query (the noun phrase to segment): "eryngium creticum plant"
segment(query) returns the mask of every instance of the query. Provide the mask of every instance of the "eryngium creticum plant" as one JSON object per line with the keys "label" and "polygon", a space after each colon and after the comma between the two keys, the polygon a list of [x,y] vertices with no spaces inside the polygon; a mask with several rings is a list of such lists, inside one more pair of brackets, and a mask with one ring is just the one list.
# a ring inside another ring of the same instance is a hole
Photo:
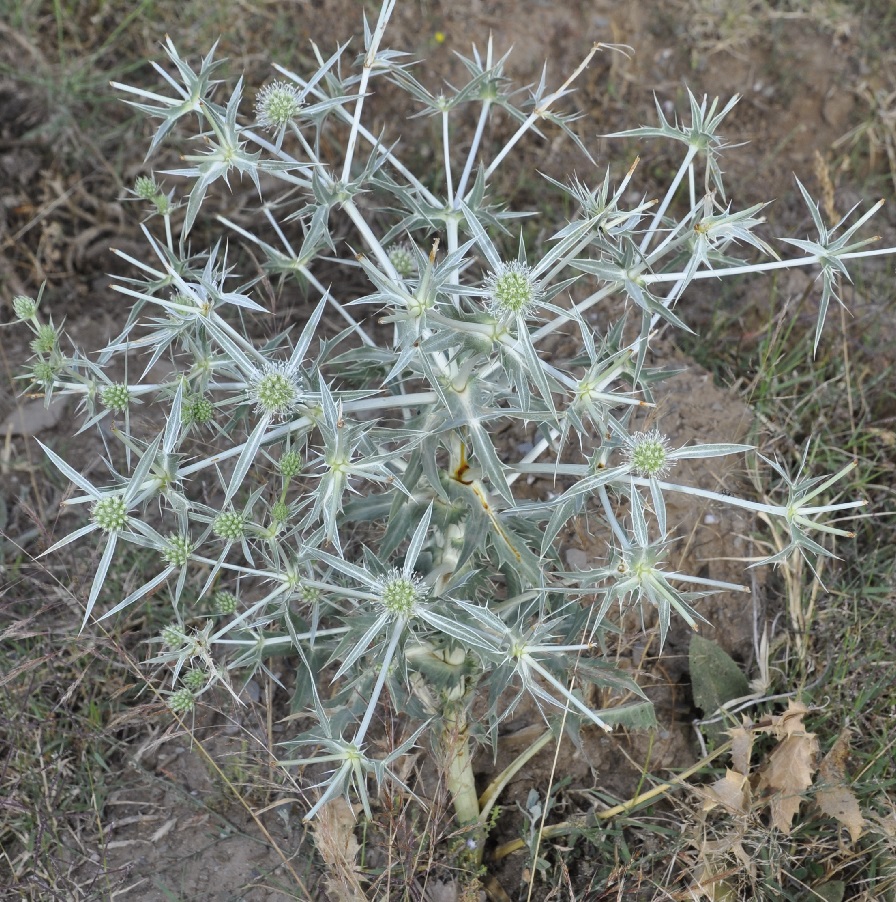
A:
{"label": "eryngium creticum plant", "polygon": [[[680,304],[691,282],[795,266],[821,269],[821,319],[864,241],[852,237],[870,215],[829,228],[800,184],[818,233],[814,241],[783,239],[804,254],[784,261],[757,233],[762,205],[739,211],[725,200],[719,157],[725,146],[718,129],[735,104],[694,99],[682,119],[616,134],[678,142],[683,160],[660,201],[631,202],[636,171],[552,184],[567,194],[575,215],[538,247],[525,246],[516,224],[539,211],[508,210],[489,191],[499,167],[512,167],[517,143],[557,129],[579,144],[567,111],[572,82],[600,47],[555,91],[544,78],[521,97],[511,90],[491,47],[464,60],[468,82],[434,96],[417,78],[405,55],[382,48],[393,3],[387,0],[355,66],[342,45],[309,78],[283,69],[247,103],[242,79],[227,86],[211,51],[194,69],[168,39],[160,93],[117,84],[129,103],[159,123],[148,153],[171,141],[186,151],[168,194],[148,175],[133,190],[147,209],[145,258],[119,254],[134,270],[116,289],[134,304],[121,332],[94,358],[61,350],[59,331],[28,297],[15,298],[15,314],[35,331],[31,388],[80,398],[87,429],[104,423],[110,475],[95,484],[46,447],[47,456],[78,489],[67,503],[85,506],[87,522],[49,551],[90,535],[102,550],[84,615],[109,617],[165,589],[172,602],[171,622],[151,663],[170,665],[170,705],[181,713],[217,684],[231,692],[278,654],[292,668],[293,708],[309,725],[279,755],[288,774],[314,762],[318,789],[307,817],[340,793],[359,799],[369,817],[372,786],[397,777],[397,759],[421,745],[442,758],[461,822],[483,825],[470,765],[472,742],[496,742],[498,727],[527,695],[548,722],[611,729],[652,723],[648,701],[593,711],[586,684],[644,698],[635,682],[600,656],[620,610],[655,608],[662,641],[674,614],[697,628],[701,596],[742,587],[674,571],[665,499],[681,493],[781,519],[792,542],[779,556],[829,554],[827,538],[848,533],[833,523],[862,502],[825,503],[830,490],[852,465],[829,477],[793,475],[769,461],[784,482],[778,506],[692,487],[675,479],[675,461],[744,453],[742,444],[672,445],[660,430],[643,425],[660,383],[645,361],[657,325],[686,329]],[[369,98],[384,81],[407,92],[418,114],[436,118],[441,135],[437,167],[413,171],[421,155],[398,142],[398,125],[381,134],[365,123]],[[605,528],[607,552],[584,570],[570,572],[558,557],[559,540],[575,517]],[[155,552],[156,567],[126,598],[103,598],[104,581],[122,543]],[[206,197],[247,176],[260,196],[256,230],[203,212]],[[306,311],[298,325],[262,343],[249,338],[244,318],[269,316],[271,287],[279,303]],[[382,754],[379,714],[402,711],[405,727],[398,746]],[[576,357],[556,361],[545,351],[545,340],[561,327],[576,336]],[[165,414],[159,434],[136,434],[128,414],[136,405]],[[499,111],[518,125],[501,147],[485,145],[490,115]],[[477,113],[475,131],[454,144],[456,114]],[[370,285],[365,297],[342,295],[361,277]],[[533,442],[496,442],[508,426]],[[151,382],[160,361],[171,375]]]}

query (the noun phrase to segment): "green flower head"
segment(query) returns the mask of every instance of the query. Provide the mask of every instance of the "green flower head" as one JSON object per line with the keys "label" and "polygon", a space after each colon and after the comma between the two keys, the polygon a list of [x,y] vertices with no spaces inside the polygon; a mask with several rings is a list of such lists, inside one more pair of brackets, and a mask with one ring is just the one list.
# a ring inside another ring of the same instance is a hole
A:
{"label": "green flower head", "polygon": [[161,636],[163,644],[167,647],[172,648],[177,648],[183,645],[186,638],[183,631],[179,625],[175,624],[171,624],[162,630]]}
{"label": "green flower head", "polygon": [[198,692],[205,684],[208,675],[202,670],[197,668],[189,671],[182,677],[183,684],[192,692]]}
{"label": "green flower head", "polygon": [[188,399],[184,404],[183,409],[183,419],[186,424],[204,425],[210,422],[214,419],[215,409],[213,403],[207,398],[198,395]]}
{"label": "green flower head", "polygon": [[532,277],[530,267],[524,263],[515,261],[508,263],[501,263],[496,271],[489,274],[484,282],[488,295],[488,302],[491,312],[500,319],[526,314],[532,307],[536,306],[544,295],[540,282]]}
{"label": "green flower head", "polygon": [[212,597],[212,602],[215,608],[216,612],[222,615],[230,615],[234,613],[237,607],[237,597],[232,593],[225,590],[217,590]]}
{"label": "green flower head", "polygon": [[136,196],[144,200],[152,200],[158,192],[158,187],[155,181],[152,177],[144,176],[139,176],[135,181],[133,190]]}
{"label": "green flower head", "polygon": [[237,541],[245,536],[246,520],[242,513],[234,511],[225,511],[218,515],[213,522],[213,530],[216,535],[228,541]]}
{"label": "green flower head", "polygon": [[408,616],[412,613],[415,606],[426,594],[421,580],[403,575],[394,568],[383,581],[379,601],[384,607],[395,615]]}
{"label": "green flower head", "polygon": [[665,475],[672,464],[668,459],[668,438],[655,429],[648,432],[639,432],[632,435],[628,444],[626,457],[628,464],[636,475],[644,477],[659,477]]}
{"label": "green flower head", "polygon": [[295,118],[303,105],[300,91],[295,85],[282,81],[275,81],[264,86],[257,94],[255,108],[259,125],[263,128],[273,131],[283,128]]}
{"label": "green flower head", "polygon": [[41,324],[38,328],[35,336],[30,345],[33,352],[41,354],[49,354],[56,348],[58,341],[58,334],[55,328],[48,324]]}
{"label": "green flower head", "polygon": [[298,405],[301,395],[301,388],[296,374],[286,364],[270,364],[254,379],[249,388],[249,397],[254,402],[259,413],[268,415],[276,419],[285,419]]}
{"label": "green flower head", "polygon": [[12,302],[14,312],[17,318],[22,321],[30,319],[36,315],[37,309],[37,303],[33,298],[23,295],[19,295],[14,298]]}
{"label": "green flower head", "polygon": [[272,522],[280,524],[287,522],[290,515],[289,505],[283,501],[276,501],[271,507],[271,518]]}
{"label": "green flower head", "polygon": [[193,692],[190,688],[184,687],[173,693],[168,699],[168,706],[175,714],[183,714],[188,713],[194,709],[195,705],[195,698]]}
{"label": "green flower head", "polygon": [[102,391],[101,398],[103,405],[108,409],[114,413],[122,413],[128,409],[130,402],[130,393],[127,386],[123,384],[114,383],[106,386]]}
{"label": "green flower head", "polygon": [[407,278],[413,275],[416,271],[417,267],[416,260],[409,245],[403,242],[391,246],[388,251],[388,257],[399,276],[403,278]]}
{"label": "green flower head", "polygon": [[48,360],[38,360],[32,365],[31,376],[35,383],[45,386],[50,386],[54,381],[58,372],[58,367]]}
{"label": "green flower head", "polygon": [[94,522],[105,532],[112,533],[117,532],[124,528],[128,521],[128,514],[127,507],[123,499],[118,496],[108,496],[99,499],[93,506],[91,516]]}
{"label": "green flower head", "polygon": [[279,461],[279,468],[281,473],[285,479],[292,479],[301,472],[303,465],[302,457],[297,451],[291,450],[283,453]]}
{"label": "green flower head", "polygon": [[185,567],[189,561],[190,556],[194,548],[193,544],[188,536],[172,534],[168,539],[168,545],[163,553],[163,557],[166,562],[177,567]]}

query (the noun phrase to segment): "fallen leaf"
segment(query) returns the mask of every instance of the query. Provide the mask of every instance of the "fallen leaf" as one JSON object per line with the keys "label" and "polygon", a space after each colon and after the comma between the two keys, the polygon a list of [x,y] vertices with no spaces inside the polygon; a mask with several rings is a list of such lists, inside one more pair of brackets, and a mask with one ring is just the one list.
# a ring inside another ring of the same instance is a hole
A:
{"label": "fallen leaf", "polygon": [[790,700],[786,711],[781,714],[760,720],[756,725],[756,731],[767,733],[778,738],[783,738],[794,733],[804,732],[803,718],[808,712],[808,708],[800,702]]}
{"label": "fallen leaf", "polygon": [[802,793],[811,786],[818,749],[817,739],[814,734],[796,731],[793,725],[798,721],[802,727],[801,715],[779,724],[790,733],[775,748],[759,772],[758,792],[767,792],[772,824],[785,833],[789,833],[802,800]]}
{"label": "fallen leaf", "polygon": [[812,897],[820,902],[841,902],[845,897],[846,885],[844,881],[836,880],[830,880],[830,881],[811,887]]}
{"label": "fallen leaf", "polygon": [[847,786],[841,785],[829,786],[819,789],[815,797],[816,803],[822,813],[837,820],[841,824],[847,828],[852,842],[856,842],[861,836],[866,822],[861,812],[857,798]]}
{"label": "fallen leaf", "polygon": [[859,839],[866,824],[856,797],[846,782],[845,767],[849,750],[849,730],[843,730],[830,750],[820,764],[817,783],[818,788],[815,799],[817,806],[822,813],[833,818],[846,827],[853,843]]}
{"label": "fallen leaf", "polygon": [[743,775],[749,775],[750,764],[754,735],[748,727],[752,726],[746,718],[743,726],[736,727],[728,731],[732,743],[731,756],[734,770]]}
{"label": "fallen leaf", "polygon": [[819,780],[834,782],[841,781],[845,778],[845,769],[849,753],[849,729],[843,729],[832,747],[819,765]]}
{"label": "fallen leaf", "polygon": [[750,791],[747,776],[734,770],[728,769],[723,777],[704,789],[706,796],[703,805],[703,810],[707,812],[720,805],[727,809],[730,813],[741,815],[746,814],[750,808]]}
{"label": "fallen leaf", "polygon": [[326,879],[327,888],[332,898],[338,902],[362,902],[366,897],[359,881],[360,869],[357,863],[360,848],[354,833],[356,822],[355,812],[344,798],[338,797],[324,805],[320,810],[314,824],[314,838],[317,850],[328,867]]}

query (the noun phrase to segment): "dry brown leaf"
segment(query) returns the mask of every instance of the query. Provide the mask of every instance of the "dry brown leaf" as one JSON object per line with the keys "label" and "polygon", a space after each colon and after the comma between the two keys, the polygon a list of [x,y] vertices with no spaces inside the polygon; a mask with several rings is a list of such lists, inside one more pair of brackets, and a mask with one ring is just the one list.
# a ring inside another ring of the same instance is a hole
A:
{"label": "dry brown leaf", "polygon": [[338,797],[324,805],[320,810],[314,823],[314,839],[317,850],[328,867],[326,879],[328,892],[336,902],[362,902],[367,899],[359,880],[360,870],[357,863],[360,847],[354,834],[356,822],[355,812],[344,798]]}
{"label": "dry brown leaf", "polygon": [[730,729],[729,734],[732,743],[731,754],[733,768],[737,773],[745,775],[749,774],[751,756],[754,737],[752,730],[748,728],[750,722],[745,719],[744,725]]}
{"label": "dry brown leaf", "polygon": [[759,731],[768,733],[778,738],[783,738],[790,735],[804,733],[805,729],[802,718],[808,713],[808,708],[800,702],[789,700],[788,709],[780,715],[773,716],[766,721],[761,721],[755,726]]}
{"label": "dry brown leaf", "polygon": [[710,902],[734,902],[737,898],[735,888],[724,879],[728,875],[727,868],[717,868],[711,859],[701,857],[694,870],[693,877],[695,883],[689,889],[693,899],[706,899]]}
{"label": "dry brown leaf", "polygon": [[849,752],[849,729],[843,729],[834,744],[819,765],[819,780],[827,782],[842,782],[845,777],[845,770]]}
{"label": "dry brown leaf", "polygon": [[857,798],[846,783],[845,767],[849,751],[849,730],[843,730],[834,744],[819,766],[818,782],[819,788],[816,795],[816,803],[822,813],[837,820],[841,824],[847,828],[852,842],[856,842],[862,834],[866,822],[861,812]]}
{"label": "dry brown leaf", "polygon": [[865,820],[861,812],[857,798],[847,786],[842,785],[828,786],[818,790],[816,797],[816,802],[822,813],[837,820],[841,824],[847,828],[852,842],[856,842],[862,834],[865,824]]}
{"label": "dry brown leaf", "polygon": [[811,786],[818,749],[818,744],[814,734],[796,731],[794,723],[801,720],[801,716],[782,721],[780,725],[788,734],[771,753],[768,759],[759,772],[758,791],[770,793],[768,801],[773,825],[785,833],[789,833],[801,802],[801,794]]}
{"label": "dry brown leaf", "polygon": [[722,806],[732,814],[743,815],[749,812],[750,806],[750,790],[746,775],[727,768],[725,777],[721,778],[705,789],[706,797],[703,803],[703,811],[708,812],[718,805]]}

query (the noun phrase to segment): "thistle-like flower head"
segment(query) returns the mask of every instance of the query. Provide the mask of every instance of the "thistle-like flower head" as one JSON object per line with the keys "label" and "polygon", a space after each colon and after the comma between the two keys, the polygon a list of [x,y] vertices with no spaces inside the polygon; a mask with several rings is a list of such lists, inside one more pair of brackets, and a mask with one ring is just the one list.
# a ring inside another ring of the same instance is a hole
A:
{"label": "thistle-like flower head", "polygon": [[235,595],[227,590],[217,590],[212,597],[212,602],[217,613],[223,615],[229,615],[234,613],[237,607],[237,599]]}
{"label": "thistle-like flower head", "polygon": [[245,535],[246,523],[246,519],[243,514],[236,511],[224,511],[217,516],[213,522],[212,526],[214,534],[228,541],[238,541]]}
{"label": "thistle-like flower head", "polygon": [[118,383],[113,383],[106,386],[101,393],[101,399],[104,406],[114,413],[122,413],[128,409],[130,402],[130,392],[126,385]]}
{"label": "thistle-like flower head", "polygon": [[172,694],[168,699],[168,706],[175,714],[183,714],[191,712],[195,706],[195,698],[192,690],[187,687],[183,687]]}
{"label": "thistle-like flower head", "polygon": [[425,595],[425,590],[422,580],[416,577],[405,575],[394,567],[381,582],[380,603],[394,615],[407,617],[412,614],[415,606]]}
{"label": "thistle-like flower head", "polygon": [[417,265],[416,260],[409,245],[405,242],[400,242],[391,246],[388,250],[388,257],[400,277],[407,278],[413,275],[417,269]]}
{"label": "thistle-like flower head", "polygon": [[126,503],[122,498],[116,495],[99,498],[93,506],[91,516],[94,522],[104,531],[108,533],[115,533],[124,528],[128,520],[128,512]]}
{"label": "thistle-like flower head", "polygon": [[633,434],[627,444],[627,463],[636,475],[644,477],[660,477],[666,474],[673,463],[669,458],[669,450],[667,437],[654,428],[648,432],[638,432]]}
{"label": "thistle-like flower head", "polygon": [[12,303],[14,312],[17,318],[22,321],[30,319],[36,315],[37,309],[37,302],[29,296],[19,295],[13,299]]}
{"label": "thistle-like flower head", "polygon": [[541,283],[532,276],[530,268],[527,264],[519,261],[513,261],[508,263],[502,263],[486,277],[485,286],[488,293],[488,303],[491,311],[498,319],[506,319],[525,314],[539,302],[544,295]]}
{"label": "thistle-like flower head", "polygon": [[137,197],[144,200],[152,200],[158,192],[157,184],[153,178],[148,176],[139,176],[135,181],[133,190]]}
{"label": "thistle-like flower head", "polygon": [[284,363],[274,363],[265,365],[249,386],[249,397],[254,402],[259,413],[270,416],[274,419],[285,419],[292,413],[299,403],[302,392],[298,378],[293,368]]}
{"label": "thistle-like flower head", "polygon": [[274,81],[261,88],[256,97],[255,109],[259,125],[263,128],[274,131],[284,128],[291,121],[295,118],[304,103],[299,90],[296,86],[288,82],[280,81]]}

